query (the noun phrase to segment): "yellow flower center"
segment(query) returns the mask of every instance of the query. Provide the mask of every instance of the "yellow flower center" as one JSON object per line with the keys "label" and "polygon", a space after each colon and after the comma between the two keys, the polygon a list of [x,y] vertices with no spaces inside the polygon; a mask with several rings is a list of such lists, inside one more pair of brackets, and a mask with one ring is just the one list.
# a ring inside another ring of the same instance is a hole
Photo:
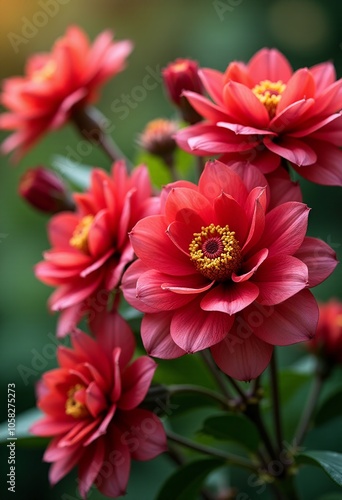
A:
{"label": "yellow flower center", "polygon": [[85,253],[89,252],[88,251],[88,236],[92,222],[93,222],[94,216],[92,215],[88,215],[83,217],[79,224],[77,225],[69,242],[71,246]]}
{"label": "yellow flower center", "polygon": [[272,82],[268,80],[263,80],[252,89],[253,93],[266,108],[271,119],[275,116],[277,106],[281,99],[283,93],[287,85],[280,80],[276,82]]}
{"label": "yellow flower center", "polygon": [[56,71],[57,67],[55,61],[49,59],[43,67],[33,72],[32,77],[30,78],[36,82],[40,83],[50,79],[53,77]]}
{"label": "yellow flower center", "polygon": [[189,246],[190,258],[198,271],[210,280],[223,281],[231,277],[231,274],[239,268],[242,260],[239,243],[235,237],[235,232],[230,230],[228,224],[224,227],[212,224],[206,227],[202,227],[200,233],[193,233],[194,238]]}
{"label": "yellow flower center", "polygon": [[65,413],[75,418],[82,418],[88,416],[89,412],[85,405],[81,403],[74,398],[74,394],[79,391],[86,388],[82,384],[77,384],[71,388],[67,393],[68,397],[66,401],[65,408]]}

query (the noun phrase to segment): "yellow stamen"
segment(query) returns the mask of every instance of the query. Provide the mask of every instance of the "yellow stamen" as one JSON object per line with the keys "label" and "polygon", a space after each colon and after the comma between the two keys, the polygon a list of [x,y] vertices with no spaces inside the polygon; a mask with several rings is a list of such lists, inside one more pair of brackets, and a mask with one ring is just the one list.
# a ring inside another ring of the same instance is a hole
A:
{"label": "yellow stamen", "polygon": [[93,222],[94,216],[92,215],[88,215],[83,217],[79,224],[77,225],[69,242],[71,246],[85,253],[89,252],[88,251],[88,236],[92,222]]}
{"label": "yellow stamen", "polygon": [[268,80],[262,81],[252,89],[253,93],[266,108],[269,114],[270,118],[274,117],[276,113],[276,109],[281,99],[283,93],[287,85],[280,80],[276,82],[272,82]]}
{"label": "yellow stamen", "polygon": [[68,398],[65,405],[65,413],[75,418],[82,418],[88,416],[89,414],[88,410],[84,404],[74,399],[74,394],[79,391],[85,388],[82,384],[77,384],[69,390],[67,394]]}
{"label": "yellow stamen", "polygon": [[198,271],[210,280],[223,281],[230,278],[232,273],[238,269],[242,260],[239,243],[235,238],[235,232],[230,230],[228,225],[222,227],[213,223],[206,227],[202,227],[200,233],[193,233],[194,238],[189,246],[190,258]]}
{"label": "yellow stamen", "polygon": [[32,77],[30,78],[36,82],[43,82],[52,78],[54,75],[56,71],[57,67],[55,61],[51,60],[49,60],[43,67],[33,72]]}

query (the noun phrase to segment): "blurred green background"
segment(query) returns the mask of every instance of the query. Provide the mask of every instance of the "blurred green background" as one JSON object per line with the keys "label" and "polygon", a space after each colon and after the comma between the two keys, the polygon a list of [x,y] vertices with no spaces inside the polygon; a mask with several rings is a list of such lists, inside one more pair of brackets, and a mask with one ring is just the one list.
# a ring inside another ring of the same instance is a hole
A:
{"label": "blurred green background", "polygon": [[[136,139],[147,121],[159,117],[175,117],[174,109],[168,102],[159,79],[154,89],[149,91],[125,117],[113,109],[113,102],[123,94],[131,94],[151,69],[156,73],[177,57],[187,57],[197,60],[200,65],[223,70],[232,59],[247,61],[258,49],[265,46],[277,48],[286,55],[295,69],[328,60],[335,64],[338,76],[342,77],[342,39],[341,35],[342,5],[341,1],[249,0],[182,0],[99,0],[91,2],[80,0],[29,0],[1,0],[0,78],[22,74],[26,58],[37,51],[49,51],[55,39],[63,34],[67,26],[74,23],[84,28],[92,39],[101,31],[108,28],[114,30],[117,39],[131,38],[136,46],[126,69],[105,87],[98,106],[114,125],[114,137],[127,156],[133,159],[137,152]],[[93,147],[80,149],[78,135],[69,125],[43,139],[17,166],[10,165],[9,158],[1,157],[0,208],[0,298],[0,359],[1,421],[6,419],[7,383],[16,383],[18,413],[35,405],[34,385],[43,372],[55,365],[53,340],[56,318],[47,312],[46,301],[52,290],[36,280],[32,268],[41,259],[42,251],[48,248],[45,227],[48,218],[31,210],[17,195],[18,179],[28,167],[50,164],[52,154],[66,154],[72,151],[81,156],[85,164],[108,167],[107,157]],[[18,498],[28,500],[51,499],[78,499],[75,476],[71,475],[51,490],[47,480],[48,465],[40,463],[43,451],[17,447],[17,494],[7,493],[2,477],[3,498]],[[309,233],[328,242],[342,259],[342,235],[341,224],[342,204],[340,188],[321,187],[300,181],[304,192],[304,201],[311,207]],[[171,471],[171,465],[164,456],[152,464],[135,464],[128,499],[152,500],[163,478]],[[326,300],[333,296],[342,297],[342,271],[340,265],[333,275],[313,292],[319,300]],[[11,33],[22,36],[25,28],[30,21],[35,27],[28,38],[14,50]],[[336,443],[336,431],[341,438],[340,420],[325,431],[332,448]],[[282,350],[281,359],[283,364],[299,355],[300,347]],[[48,9],[48,4],[55,6],[46,24],[38,13]],[[329,491],[331,483],[317,472],[322,491]],[[2,474],[6,467],[7,452],[2,447],[0,457]],[[302,499],[316,498],[310,489],[302,492]],[[90,498],[103,498],[94,491]],[[21,376],[26,368],[26,379]]]}

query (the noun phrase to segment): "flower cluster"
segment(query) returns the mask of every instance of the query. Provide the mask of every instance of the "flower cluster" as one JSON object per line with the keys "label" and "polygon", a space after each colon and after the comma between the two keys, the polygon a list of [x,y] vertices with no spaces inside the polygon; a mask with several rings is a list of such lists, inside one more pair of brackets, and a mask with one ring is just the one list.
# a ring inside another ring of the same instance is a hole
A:
{"label": "flower cluster", "polygon": [[[152,187],[148,165],[130,166],[87,107],[97,100],[101,86],[123,69],[132,45],[129,41],[113,42],[111,32],[102,32],[91,46],[84,32],[74,25],[55,44],[51,53],[31,57],[24,77],[9,78],[4,84],[0,102],[9,110],[0,116],[0,128],[15,131],[2,144],[3,153],[15,151],[19,158],[45,133],[73,120],[85,137],[90,125],[95,127],[97,142],[112,159],[111,172],[93,167],[87,190],[72,193],[66,182],[44,167],[29,170],[20,181],[19,194],[34,207],[51,215],[47,230],[51,247],[34,269],[37,279],[55,288],[48,302],[49,310],[58,312],[57,337],[70,335],[71,347],[59,346],[57,356],[59,367],[44,374],[37,387],[38,406],[45,415],[30,428],[33,435],[52,437],[43,459],[52,463],[49,480],[53,485],[77,465],[80,495],[85,499],[93,483],[105,496],[118,497],[126,492],[132,460],[150,460],[168,449],[163,422],[146,405],[156,365],[152,357],[168,360],[203,351],[216,378],[231,381],[241,397],[240,381],[257,380],[269,364],[275,347],[309,341],[306,346],[319,355],[341,364],[341,304],[332,301],[320,309],[310,289],[326,280],[338,264],[334,250],[327,243],[307,235],[309,207],[304,203],[299,183],[292,182],[289,166],[305,178],[319,184],[342,185],[342,80],[337,80],[331,62],[293,71],[287,59],[275,49],[262,49],[247,63],[231,62],[224,74],[214,69],[200,69],[197,62],[179,58],[162,71],[166,92],[188,125],[181,130],[178,121],[160,119],[150,122],[138,140],[139,145],[169,167],[170,182],[160,189]],[[240,409],[260,427],[262,438],[267,433],[255,411],[258,394],[243,393],[242,401],[230,400],[225,391],[223,396],[214,395],[224,408]],[[219,158],[193,158],[192,181],[179,177],[177,147],[193,155]],[[137,345],[128,321],[143,316],[137,332],[148,355],[139,355],[132,361]],[[257,470],[263,468],[266,454],[274,460],[274,449],[267,438]],[[90,334],[78,329],[82,319]],[[207,388],[204,395],[214,396]]]}

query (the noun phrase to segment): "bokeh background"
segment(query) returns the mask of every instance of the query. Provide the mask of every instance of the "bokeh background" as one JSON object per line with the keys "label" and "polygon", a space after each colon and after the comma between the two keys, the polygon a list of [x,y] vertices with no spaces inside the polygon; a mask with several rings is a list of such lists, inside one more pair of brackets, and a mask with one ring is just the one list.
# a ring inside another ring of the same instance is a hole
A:
{"label": "bokeh background", "polygon": [[[223,70],[231,60],[247,60],[263,46],[276,47],[286,55],[295,69],[328,60],[335,64],[338,76],[342,77],[342,3],[338,0],[224,0],[220,1],[204,0],[98,0],[91,2],[80,0],[0,0],[0,79],[22,73],[26,58],[37,51],[49,51],[56,38],[62,35],[68,25],[75,23],[84,28],[92,39],[101,31],[108,28],[114,30],[118,39],[128,38],[134,41],[135,49],[129,60],[127,69],[106,86],[98,105],[114,126],[114,137],[126,155],[133,160],[137,152],[136,139],[148,120],[158,117],[175,117],[174,109],[167,100],[160,79],[156,78],[157,83],[125,116],[114,109],[113,102],[123,94],[131,94],[151,69],[156,73],[177,57],[187,57],[197,60],[200,65]],[[108,167],[107,158],[95,148],[80,147],[76,131],[70,125],[43,139],[16,167],[10,164],[9,158],[1,157],[0,182],[0,358],[1,422],[6,419],[7,383],[16,383],[17,413],[35,406],[34,385],[44,371],[54,366],[54,336],[56,317],[48,313],[45,303],[52,290],[35,280],[32,267],[41,259],[42,251],[48,247],[45,229],[47,217],[32,210],[17,196],[18,179],[29,166],[50,165],[52,154],[76,153],[85,164]],[[54,499],[78,499],[76,477],[72,474],[52,489],[48,485],[48,465],[41,462],[43,449],[17,447],[16,494],[8,493],[4,479],[7,451],[0,448],[1,499],[12,498],[27,500]],[[328,242],[342,259],[342,233],[341,224],[342,204],[340,188],[315,186],[301,180],[305,202],[311,207],[309,233]],[[162,457],[154,463],[133,465],[133,474],[127,499],[152,500],[162,481],[173,468],[166,458]],[[342,297],[342,270],[339,266],[331,278],[314,290],[316,297],[324,301],[333,296]],[[340,419],[331,423],[323,435],[327,449],[338,449],[338,441],[342,442]],[[303,499],[316,498],[317,488],[329,492],[332,484],[320,471],[315,470],[316,483],[302,492]],[[281,359],[282,365],[300,355],[300,348],[282,350]],[[13,34],[23,37],[21,43],[15,44]],[[91,491],[91,499],[103,498],[97,492]],[[254,489],[249,492],[249,498],[258,498]]]}

